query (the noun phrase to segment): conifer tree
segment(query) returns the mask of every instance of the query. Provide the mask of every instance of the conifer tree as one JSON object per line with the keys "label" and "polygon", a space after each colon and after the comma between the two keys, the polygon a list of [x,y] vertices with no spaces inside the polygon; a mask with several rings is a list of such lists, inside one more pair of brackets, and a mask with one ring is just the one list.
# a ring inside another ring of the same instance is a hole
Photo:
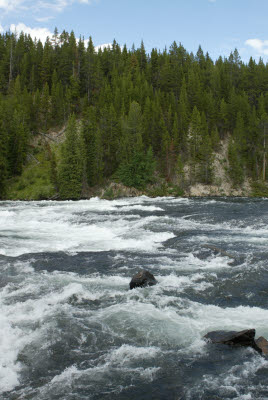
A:
{"label": "conifer tree", "polygon": [[44,86],[42,95],[41,100],[40,109],[41,107],[41,112],[43,123],[43,129],[46,131],[49,125],[50,121],[50,114],[51,110],[50,106],[50,102],[49,87],[47,81]]}
{"label": "conifer tree", "polygon": [[244,176],[243,169],[240,157],[239,156],[237,147],[236,143],[232,140],[230,140],[228,148],[228,153],[229,167],[228,172],[233,184],[235,187],[242,184],[244,180]]}
{"label": "conifer tree", "polygon": [[179,186],[183,189],[184,188],[185,178],[184,167],[181,155],[179,154],[177,159],[176,170],[177,175],[178,179]]}
{"label": "conifer tree", "polygon": [[76,199],[80,198],[81,194],[82,186],[82,169],[81,160],[79,152],[79,140],[76,120],[74,114],[72,114],[69,119],[68,124],[66,131],[66,138],[63,146],[61,160],[59,167],[58,179],[59,183],[59,191],[61,199]]}
{"label": "conifer tree", "polygon": [[53,185],[54,188],[57,193],[59,189],[58,186],[58,180],[57,165],[55,153],[50,149],[50,180]]}
{"label": "conifer tree", "polygon": [[147,97],[145,103],[142,119],[142,128],[143,142],[146,149],[152,144],[152,108],[151,101],[149,97]]}
{"label": "conifer tree", "polygon": [[45,43],[43,55],[42,59],[41,72],[42,81],[43,85],[48,84],[50,84],[51,79],[52,75],[52,67],[53,69],[52,60],[52,46],[50,41],[48,37]]}
{"label": "conifer tree", "polygon": [[163,129],[162,134],[162,143],[161,148],[162,152],[161,156],[162,160],[162,168],[166,178],[168,182],[169,181],[171,177],[172,159],[173,157],[172,150],[172,142],[167,128],[163,120],[161,126],[162,124]]}
{"label": "conifer tree", "polygon": [[191,119],[188,136],[189,155],[190,167],[190,178],[192,183],[194,183],[196,179],[197,168],[199,151],[202,137],[201,134],[201,117],[199,112],[196,106],[195,106],[192,113]]}
{"label": "conifer tree", "polygon": [[[264,96],[262,94],[259,99],[258,109],[259,113],[260,129],[262,131],[262,135],[260,134],[263,137],[260,137],[260,141],[262,144],[262,180],[265,181],[267,175],[266,171],[267,155],[267,145],[268,125],[268,114],[266,113]],[[261,143],[260,142],[260,147],[261,147]]]}
{"label": "conifer tree", "polygon": [[104,174],[106,176],[113,174],[117,168],[119,163],[119,148],[120,126],[119,121],[116,115],[115,109],[111,103],[110,106],[103,108],[102,114],[100,122],[100,126],[102,137],[103,148]]}
{"label": "conifer tree", "polygon": [[7,162],[7,134],[4,126],[3,119],[3,108],[0,100],[0,199],[3,198],[4,194],[5,194],[6,182],[8,165]]}
{"label": "conifer tree", "polygon": [[212,148],[214,151],[218,151],[219,149],[220,139],[218,129],[216,125],[214,125],[211,131],[211,144]]}
{"label": "conifer tree", "polygon": [[10,128],[9,145],[8,152],[9,170],[12,175],[18,175],[22,172],[22,168],[25,161],[26,160],[28,144],[29,132],[28,126],[25,123],[25,119],[23,113],[19,111],[15,110],[12,118],[12,122]]}
{"label": "conifer tree", "polygon": [[90,186],[97,184],[100,178],[100,172],[98,167],[101,149],[99,148],[98,137],[99,132],[97,128],[96,111],[94,107],[90,106],[86,112],[83,121],[83,134],[82,132],[84,142],[85,154],[85,167],[87,182]]}
{"label": "conifer tree", "polygon": [[174,150],[177,155],[180,153],[181,149],[181,143],[179,135],[179,129],[178,116],[175,112],[174,119],[172,130],[172,138],[174,145]]}
{"label": "conifer tree", "polygon": [[183,79],[180,95],[178,107],[178,114],[179,132],[179,136],[181,144],[182,151],[186,153],[187,145],[187,135],[189,123],[189,111],[187,92],[185,79]]}
{"label": "conifer tree", "polygon": [[213,179],[213,163],[212,146],[211,139],[208,133],[208,130],[206,118],[204,112],[201,115],[201,140],[198,157],[199,167],[199,171],[198,173],[199,177],[199,181],[206,184],[211,184]]}
{"label": "conifer tree", "polygon": [[80,108],[80,106],[79,102],[80,96],[79,81],[77,77],[78,76],[71,75],[70,78],[70,84],[67,91],[67,100],[69,104],[69,113],[75,113],[79,112]]}
{"label": "conifer tree", "polygon": [[[111,47],[96,52],[91,36],[86,49],[84,39],[80,37],[78,42],[73,32],[59,32],[55,29],[53,37],[43,44],[22,33],[18,36],[9,32],[0,34],[0,193],[10,177],[21,173],[29,155],[38,140],[35,135],[51,128],[55,130],[62,127],[73,112],[79,121],[83,117],[81,136],[76,130],[74,137],[76,160],[80,166],[79,181],[84,186],[97,184],[104,178],[110,178],[119,171],[126,171],[133,179],[128,181],[140,187],[145,184],[146,178],[139,167],[147,165],[150,158],[153,171],[156,160],[158,169],[168,180],[173,180],[175,173],[183,177],[183,170],[190,170],[191,182],[212,183],[213,152],[221,151],[220,145],[229,142],[229,175],[235,185],[240,185],[244,177],[267,181],[266,168],[268,119],[268,69],[261,58],[258,62],[251,58],[247,64],[242,62],[236,49],[227,58],[220,57],[214,62],[200,47],[195,55],[186,51],[182,45],[173,42],[169,49],[161,51],[154,49],[147,55],[143,41],[137,50],[134,45],[129,51],[125,45],[122,49],[115,39]],[[62,166],[71,153],[70,149],[57,156],[60,188],[60,177],[64,177]],[[183,185],[187,185],[185,173]],[[70,192],[62,196],[71,196]]]}

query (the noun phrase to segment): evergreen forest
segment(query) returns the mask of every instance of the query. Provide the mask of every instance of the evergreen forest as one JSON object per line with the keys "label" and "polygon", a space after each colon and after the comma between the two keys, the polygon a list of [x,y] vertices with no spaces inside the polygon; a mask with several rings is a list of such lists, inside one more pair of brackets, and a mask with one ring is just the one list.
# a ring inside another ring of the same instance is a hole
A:
{"label": "evergreen forest", "polygon": [[[227,57],[220,57],[215,61],[199,47],[196,54],[187,52],[181,43],[173,42],[169,48],[162,51],[153,48],[148,54],[142,42],[138,48],[121,46],[115,41],[110,47],[96,50],[92,40],[77,39],[72,31],[59,33],[56,28],[53,36],[43,44],[23,32],[19,35],[9,32],[0,34],[0,199],[8,198],[10,189],[14,182],[24,188],[34,180],[39,182],[38,198],[80,199],[89,188],[101,185],[111,179],[126,186],[142,189],[154,184],[158,178],[167,185],[174,184],[182,194],[189,185],[199,183],[205,185],[215,184],[214,160],[223,143],[227,144],[226,172],[234,187],[242,186],[246,179],[259,187],[266,187],[267,179],[266,163],[268,123],[268,65],[261,59],[257,62],[251,58],[248,63],[243,63],[236,49]],[[55,132],[62,133],[63,140],[58,141]],[[54,131],[54,141],[43,139],[50,136]]]}

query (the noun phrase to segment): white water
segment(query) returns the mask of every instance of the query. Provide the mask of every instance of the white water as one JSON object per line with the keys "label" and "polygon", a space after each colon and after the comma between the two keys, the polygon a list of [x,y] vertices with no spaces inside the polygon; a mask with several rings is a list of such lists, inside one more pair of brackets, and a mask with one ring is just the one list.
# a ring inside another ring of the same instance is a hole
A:
{"label": "white water", "polygon": [[[37,358],[49,362],[52,347],[58,343],[64,343],[69,328],[77,341],[76,351],[81,357],[87,350],[89,359],[94,347],[100,353],[91,365],[84,368],[75,363],[61,369],[36,390],[26,385],[17,394],[21,396],[32,395],[34,399],[51,398],[55,395],[65,399],[67,388],[72,393],[73,387],[84,385],[87,380],[93,385],[105,385],[114,377],[110,373],[119,374],[119,383],[111,393],[119,393],[131,387],[131,375],[139,382],[153,382],[163,371],[163,360],[175,353],[184,357],[205,357],[208,352],[208,347],[202,338],[205,333],[214,330],[241,330],[247,328],[256,328],[256,336],[268,337],[268,311],[264,304],[249,305],[246,297],[240,305],[232,304],[232,298],[238,295],[228,287],[233,284],[231,274],[243,283],[243,273],[262,272],[265,264],[261,259],[252,264],[249,258],[234,266],[230,263],[230,259],[219,254],[210,254],[202,259],[187,247],[199,243],[217,243],[217,236],[220,231],[222,243],[229,244],[235,255],[240,252],[235,243],[247,243],[248,257],[255,248],[260,251],[267,246],[268,230],[262,217],[257,217],[252,221],[211,221],[207,211],[195,213],[190,208],[187,215],[174,215],[166,211],[166,207],[193,207],[193,200],[161,199],[152,200],[144,198],[121,200],[109,202],[97,199],[75,202],[2,203],[0,210],[0,254],[11,257],[1,262],[3,275],[8,277],[0,292],[0,386],[2,393],[9,391],[24,383],[22,378],[27,363],[34,366]],[[242,387],[248,377],[253,379],[258,369],[268,368],[268,362],[248,348],[244,353],[251,354],[251,361],[241,361],[229,371],[219,373],[219,377],[205,373],[201,381],[188,392],[188,398],[194,398],[195,394],[218,386],[221,398],[254,399],[256,389],[248,387],[248,394],[243,394]],[[46,271],[46,266],[54,262],[39,261],[34,254],[62,252],[76,254],[88,252],[112,251],[116,253],[110,255],[110,272],[102,271],[102,261],[93,261],[94,266],[98,262],[97,272],[89,270],[91,255],[85,254],[81,262],[85,263],[83,274],[76,272],[76,264],[72,265],[72,271],[65,270],[64,262],[51,272]],[[143,261],[152,269],[159,283],[152,288],[128,290],[130,278]],[[210,295],[218,284],[223,291],[228,289],[229,307],[209,303]],[[179,245],[186,243],[182,250],[164,246],[166,241],[176,237]],[[108,348],[99,343],[98,331],[116,344]],[[88,334],[96,345],[87,349]],[[29,254],[26,260],[15,257]],[[60,326],[63,322],[67,324],[65,330]],[[248,299],[255,294],[248,291]],[[35,270],[36,262],[41,269]],[[184,233],[193,232],[185,238]]]}
{"label": "white water", "polygon": [[[11,256],[17,256],[28,253],[67,251],[71,252],[84,251],[132,250],[151,251],[157,249],[166,240],[174,236],[171,232],[150,232],[146,227],[158,217],[148,216],[142,219],[134,215],[117,215],[123,211],[141,210],[146,212],[161,211],[160,207],[141,205],[130,205],[125,201],[116,201],[112,204],[107,201],[101,201],[96,198],[89,201],[49,203],[45,202],[31,203],[13,203],[9,210],[0,211],[0,226],[4,236],[0,240],[0,254]],[[116,215],[110,215],[113,211]],[[146,198],[142,201],[146,202]],[[104,217],[101,213],[105,213]]]}

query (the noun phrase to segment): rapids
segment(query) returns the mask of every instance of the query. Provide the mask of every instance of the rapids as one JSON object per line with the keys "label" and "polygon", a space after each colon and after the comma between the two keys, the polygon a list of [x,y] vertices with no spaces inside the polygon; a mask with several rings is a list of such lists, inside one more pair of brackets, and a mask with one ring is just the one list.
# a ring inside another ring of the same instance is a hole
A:
{"label": "rapids", "polygon": [[[89,399],[146,400],[177,400],[268,399],[268,360],[249,348],[230,348],[226,346],[206,344],[202,338],[208,331],[256,328],[256,336],[268,337],[268,200],[239,198],[199,199],[155,198],[141,197],[108,201],[96,198],[85,201],[0,202],[0,398],[11,400]],[[156,286],[129,290],[130,278],[141,268],[149,270],[159,282]]]}

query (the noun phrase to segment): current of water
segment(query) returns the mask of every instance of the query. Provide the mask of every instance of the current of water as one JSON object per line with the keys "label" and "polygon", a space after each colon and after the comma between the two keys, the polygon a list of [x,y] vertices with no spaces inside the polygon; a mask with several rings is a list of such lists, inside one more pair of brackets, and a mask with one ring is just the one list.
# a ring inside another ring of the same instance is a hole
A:
{"label": "current of water", "polygon": [[[81,400],[114,400],[177,400],[268,399],[268,361],[250,348],[231,348],[227,346],[206,344],[202,338],[208,331],[220,329],[231,330],[256,328],[256,336],[268,336],[268,199],[186,199],[141,197],[111,201],[95,199],[75,202],[0,202],[0,398],[11,400]],[[129,290],[130,279],[141,267],[153,273],[158,281],[157,286]]]}

